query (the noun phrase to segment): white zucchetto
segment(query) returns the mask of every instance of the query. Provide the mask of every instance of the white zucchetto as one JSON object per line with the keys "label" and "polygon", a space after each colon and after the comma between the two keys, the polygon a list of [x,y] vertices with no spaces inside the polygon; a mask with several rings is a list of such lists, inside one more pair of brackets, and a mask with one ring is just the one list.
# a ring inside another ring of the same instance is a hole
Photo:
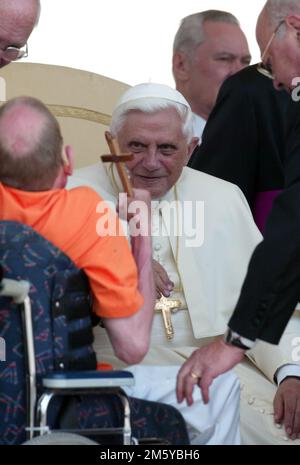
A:
{"label": "white zucchetto", "polygon": [[184,105],[190,109],[190,106],[182,94],[175,89],[163,84],[151,83],[143,83],[130,88],[125,92],[116,104],[115,111],[125,104],[134,101],[142,99],[155,98],[165,99],[174,102]]}

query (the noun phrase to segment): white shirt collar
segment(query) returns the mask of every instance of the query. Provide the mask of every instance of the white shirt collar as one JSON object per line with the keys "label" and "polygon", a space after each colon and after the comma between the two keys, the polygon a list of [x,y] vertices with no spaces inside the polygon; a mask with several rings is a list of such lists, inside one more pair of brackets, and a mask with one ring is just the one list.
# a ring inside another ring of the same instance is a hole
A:
{"label": "white shirt collar", "polygon": [[198,137],[199,139],[199,144],[201,141],[203,132],[207,121],[205,119],[198,115],[194,113],[193,114],[193,123],[194,137]]}

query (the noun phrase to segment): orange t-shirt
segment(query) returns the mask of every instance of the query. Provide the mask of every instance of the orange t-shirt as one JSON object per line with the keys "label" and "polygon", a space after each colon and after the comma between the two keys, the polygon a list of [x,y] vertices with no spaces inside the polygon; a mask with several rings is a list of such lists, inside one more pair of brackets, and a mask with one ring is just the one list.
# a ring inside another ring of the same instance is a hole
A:
{"label": "orange t-shirt", "polygon": [[[137,272],[136,265],[130,250],[126,237],[109,235],[99,236],[96,229],[98,221],[105,218],[96,211],[98,204],[104,200],[90,188],[82,187],[69,190],[59,189],[40,192],[29,192],[11,188],[0,183],[0,219],[20,222],[31,227],[65,253],[74,263],[78,268],[83,269],[88,277],[92,291],[96,300],[96,305],[94,309],[98,315],[104,318],[117,318],[130,316],[139,310],[143,304],[143,300],[137,289]],[[106,210],[105,215],[116,223],[116,215],[110,210]]]}

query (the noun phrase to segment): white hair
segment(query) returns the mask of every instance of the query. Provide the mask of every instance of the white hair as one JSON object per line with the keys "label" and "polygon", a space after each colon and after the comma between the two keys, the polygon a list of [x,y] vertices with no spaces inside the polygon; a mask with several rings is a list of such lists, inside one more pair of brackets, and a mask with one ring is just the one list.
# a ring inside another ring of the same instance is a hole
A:
{"label": "white hair", "polygon": [[284,18],[290,14],[300,14],[300,0],[268,0],[265,6],[265,10],[267,14],[268,19],[271,25],[275,27],[279,24],[280,21],[284,20]]}
{"label": "white hair", "polygon": [[189,55],[191,55],[199,45],[205,41],[205,34],[203,28],[203,24],[208,21],[215,22],[220,22],[232,24],[240,27],[240,24],[238,20],[235,16],[228,12],[216,10],[209,10],[190,15],[182,19],[180,26],[175,36],[173,47],[173,53],[179,52],[183,52]]}
{"label": "white hair", "polygon": [[164,98],[156,97],[145,97],[129,101],[116,107],[112,115],[112,119],[110,129],[113,137],[117,137],[125,122],[127,116],[133,111],[140,111],[144,113],[152,114],[166,109],[173,108],[179,116],[182,122],[182,132],[188,143],[190,143],[193,137],[193,115],[189,106]]}

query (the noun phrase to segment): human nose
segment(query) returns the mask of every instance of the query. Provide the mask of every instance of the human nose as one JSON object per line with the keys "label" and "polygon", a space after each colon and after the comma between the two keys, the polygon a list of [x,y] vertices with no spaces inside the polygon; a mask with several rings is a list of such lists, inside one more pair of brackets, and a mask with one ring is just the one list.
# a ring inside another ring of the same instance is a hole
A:
{"label": "human nose", "polygon": [[145,154],[143,161],[143,166],[148,170],[155,170],[159,168],[159,164],[157,151],[156,147],[149,147]]}

